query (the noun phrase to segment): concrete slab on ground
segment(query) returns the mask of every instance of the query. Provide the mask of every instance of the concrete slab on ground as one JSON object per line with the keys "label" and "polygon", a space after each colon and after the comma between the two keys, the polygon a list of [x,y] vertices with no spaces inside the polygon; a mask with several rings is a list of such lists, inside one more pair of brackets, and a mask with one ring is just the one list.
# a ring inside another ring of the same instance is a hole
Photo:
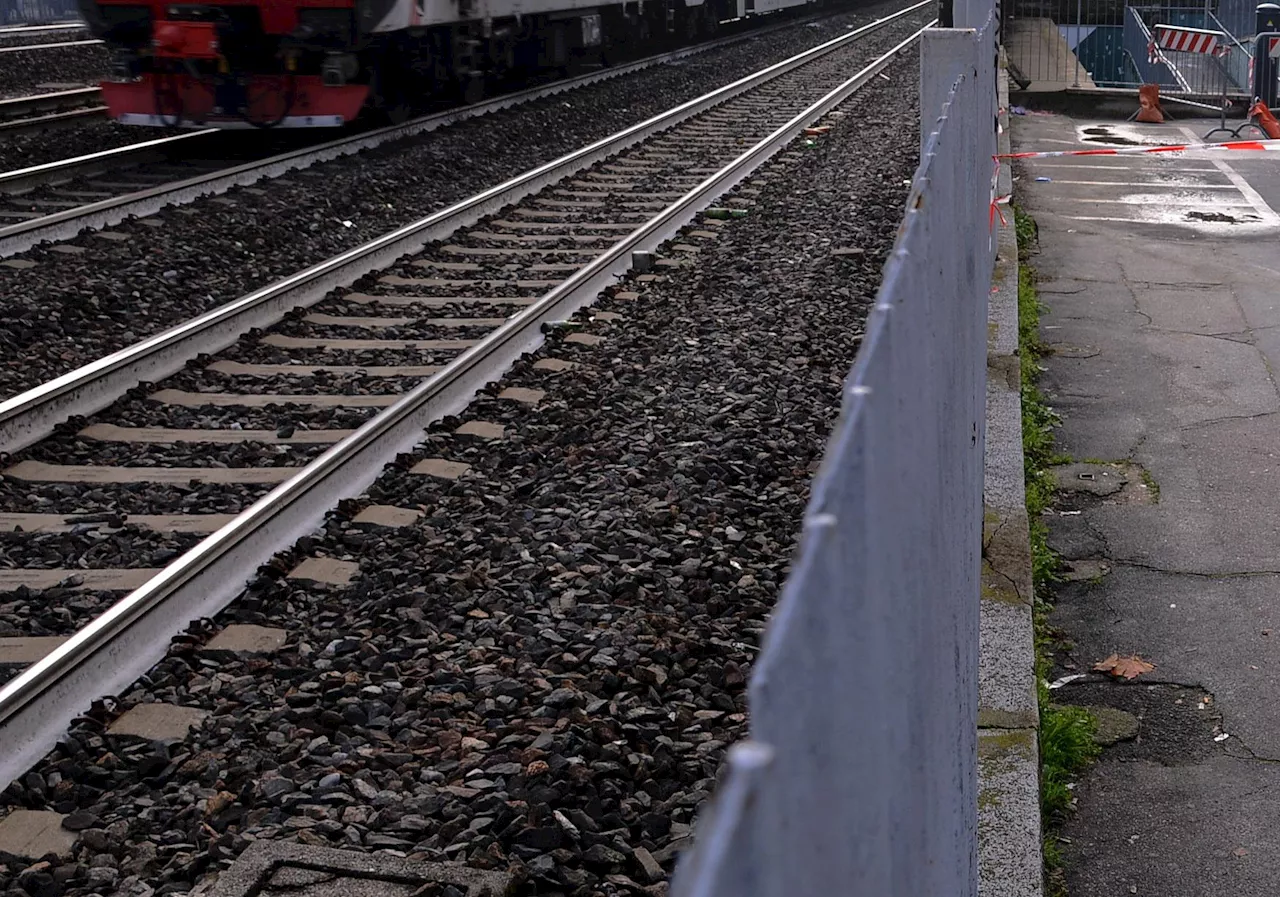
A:
{"label": "concrete slab on ground", "polygon": [[251,624],[231,624],[212,638],[205,647],[208,651],[222,651],[234,653],[255,653],[260,654],[271,653],[280,649],[287,642],[288,632],[282,628],[268,627]]}
{"label": "concrete slab on ground", "polygon": [[[1043,337],[1060,351],[1045,360],[1044,390],[1062,419],[1058,448],[1080,461],[1122,462],[1131,486],[1139,477],[1146,491],[1139,499],[1130,487],[1104,495],[1077,490],[1062,499],[1067,515],[1049,519],[1053,541],[1101,576],[1060,586],[1052,621],[1072,643],[1061,672],[1080,672],[1113,653],[1140,654],[1157,668],[1131,684],[1076,681],[1055,692],[1056,700],[1120,708],[1141,718],[1139,738],[1108,750],[1078,788],[1079,810],[1066,824],[1064,849],[1071,897],[1112,897],[1117,894],[1270,897],[1280,891],[1280,836],[1271,822],[1280,812],[1280,707],[1274,700],[1280,681],[1280,396],[1273,374],[1280,362],[1280,158],[1273,153],[1220,153],[1034,159],[1016,163],[1019,203],[1037,219],[1040,251],[1032,259],[1048,309],[1042,319]],[[1208,122],[1182,121],[1160,126],[1118,125],[1045,114],[1014,119],[1015,151],[1185,142],[1208,131]]]}
{"label": "concrete slab on ground", "polygon": [[484,871],[450,863],[415,862],[391,856],[316,847],[280,841],[259,840],[252,843],[227,870],[221,872],[210,897],[268,897],[287,894],[291,897],[411,897],[416,894],[448,893],[446,886],[469,897],[504,897],[514,891],[515,881],[509,873]]}
{"label": "concrete slab on ground", "polygon": [[64,857],[70,855],[77,834],[62,827],[63,815],[52,811],[14,810],[0,822],[0,856],[8,855],[28,860],[36,860],[51,854]]}
{"label": "concrete slab on ground", "polygon": [[107,731],[110,735],[128,736],[152,741],[171,742],[183,740],[192,728],[200,724],[209,714],[202,709],[162,703],[142,703],[134,706],[108,726]]}
{"label": "concrete slab on ground", "polygon": [[24,666],[36,663],[68,639],[64,636],[18,636],[0,638],[0,666]]}

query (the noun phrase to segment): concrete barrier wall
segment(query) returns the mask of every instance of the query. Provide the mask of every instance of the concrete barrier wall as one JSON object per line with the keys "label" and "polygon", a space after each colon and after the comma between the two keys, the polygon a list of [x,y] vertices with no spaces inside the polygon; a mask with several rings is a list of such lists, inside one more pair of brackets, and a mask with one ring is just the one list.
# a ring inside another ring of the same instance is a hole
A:
{"label": "concrete barrier wall", "polygon": [[982,28],[930,29],[921,45],[922,151],[900,230],[858,358],[846,382],[844,405],[814,487],[799,552],[750,681],[751,740],[733,748],[714,809],[699,822],[694,850],[677,872],[672,892],[683,897],[828,897],[839,894],[885,897],[974,897],[978,892],[978,786],[979,624],[989,292],[995,248],[990,219],[996,138],[996,24],[990,2],[956,7],[957,25],[982,20]]}

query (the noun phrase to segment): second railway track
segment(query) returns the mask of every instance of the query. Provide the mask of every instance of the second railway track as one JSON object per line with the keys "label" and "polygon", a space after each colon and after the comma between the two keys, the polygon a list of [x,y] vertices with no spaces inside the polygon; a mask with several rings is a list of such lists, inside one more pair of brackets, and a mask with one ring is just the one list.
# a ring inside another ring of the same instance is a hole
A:
{"label": "second railway track", "polygon": [[87,37],[87,30],[83,23],[74,22],[42,25],[14,26],[0,27],[0,48],[75,42]]}
{"label": "second railway track", "polygon": [[[144,218],[166,207],[181,205],[405,138],[665,63],[672,63],[781,28],[796,27],[793,22],[738,34],[514,92],[500,94],[482,102],[419,117],[402,125],[383,127],[271,154],[249,142],[236,142],[241,135],[194,129],[175,134],[137,132],[147,138],[130,144],[0,173],[0,259],[45,243],[68,240],[87,229],[101,229],[132,218]],[[0,101],[0,130],[44,127],[101,115],[101,109],[65,109],[73,103],[93,102],[96,90],[89,87]],[[40,116],[21,111],[59,109]]]}
{"label": "second railway track", "polygon": [[[0,405],[0,450],[14,454],[0,474],[0,529],[7,530],[0,586],[31,606],[35,654],[58,647],[0,691],[0,732],[15,749],[0,762],[0,779],[12,779],[39,756],[90,697],[121,690],[157,658],[168,638],[195,617],[210,616],[235,597],[259,565],[315,527],[340,498],[357,495],[389,461],[420,442],[424,425],[463,408],[481,386],[495,378],[637,263],[642,281],[679,268],[679,261],[649,255],[815,121],[870,80],[916,38],[928,4],[918,5],[737,82],[138,345]],[[420,473],[448,479],[463,472],[455,461],[425,459]],[[713,217],[670,252],[696,252],[696,240],[715,240]],[[571,329],[566,342],[590,344],[599,337]],[[533,391],[512,390],[502,399],[537,402]],[[343,576],[340,564],[315,576]],[[493,436],[480,425],[471,436]]]}
{"label": "second railway track", "polygon": [[43,130],[105,116],[106,108],[100,104],[101,92],[97,86],[67,89],[7,99],[0,99],[0,133],[34,130]]}
{"label": "second railway track", "polygon": [[54,93],[75,88],[90,87],[106,75],[108,68],[108,53],[102,42],[97,40],[60,40],[52,39],[6,45],[0,40],[0,97],[17,98],[36,92]]}

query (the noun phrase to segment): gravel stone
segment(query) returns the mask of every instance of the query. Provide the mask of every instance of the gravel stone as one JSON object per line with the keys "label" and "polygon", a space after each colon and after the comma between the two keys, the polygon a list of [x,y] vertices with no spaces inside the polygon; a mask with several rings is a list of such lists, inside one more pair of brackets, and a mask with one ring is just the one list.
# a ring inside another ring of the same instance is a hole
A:
{"label": "gravel stone", "polygon": [[105,119],[98,119],[64,127],[52,132],[27,131],[8,134],[0,145],[0,170],[7,171],[34,166],[139,142],[138,129],[127,127]]}
{"label": "gravel stone", "polygon": [[[0,53],[0,98],[23,96],[63,89],[69,84],[88,86],[95,84],[106,76],[109,65],[109,53],[102,44]],[[81,35],[74,37],[46,37],[43,43],[61,43],[85,38]]]}

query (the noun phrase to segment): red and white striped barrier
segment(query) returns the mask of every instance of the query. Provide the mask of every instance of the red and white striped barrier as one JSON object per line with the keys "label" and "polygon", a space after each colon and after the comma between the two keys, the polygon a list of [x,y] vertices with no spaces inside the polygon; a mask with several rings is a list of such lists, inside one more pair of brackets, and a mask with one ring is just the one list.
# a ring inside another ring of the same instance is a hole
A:
{"label": "red and white striped barrier", "polygon": [[1154,27],[1153,43],[1162,50],[1194,53],[1206,55],[1225,55],[1230,49],[1222,32],[1178,26],[1158,24]]}
{"label": "red and white striped barrier", "polygon": [[1193,151],[1280,151],[1280,140],[1273,141],[1230,141],[1219,143],[1195,143],[1146,147],[1130,147],[1009,153],[996,155],[996,159],[1012,159],[1045,158],[1075,156],[1128,155],[1164,153],[1175,153]]}

